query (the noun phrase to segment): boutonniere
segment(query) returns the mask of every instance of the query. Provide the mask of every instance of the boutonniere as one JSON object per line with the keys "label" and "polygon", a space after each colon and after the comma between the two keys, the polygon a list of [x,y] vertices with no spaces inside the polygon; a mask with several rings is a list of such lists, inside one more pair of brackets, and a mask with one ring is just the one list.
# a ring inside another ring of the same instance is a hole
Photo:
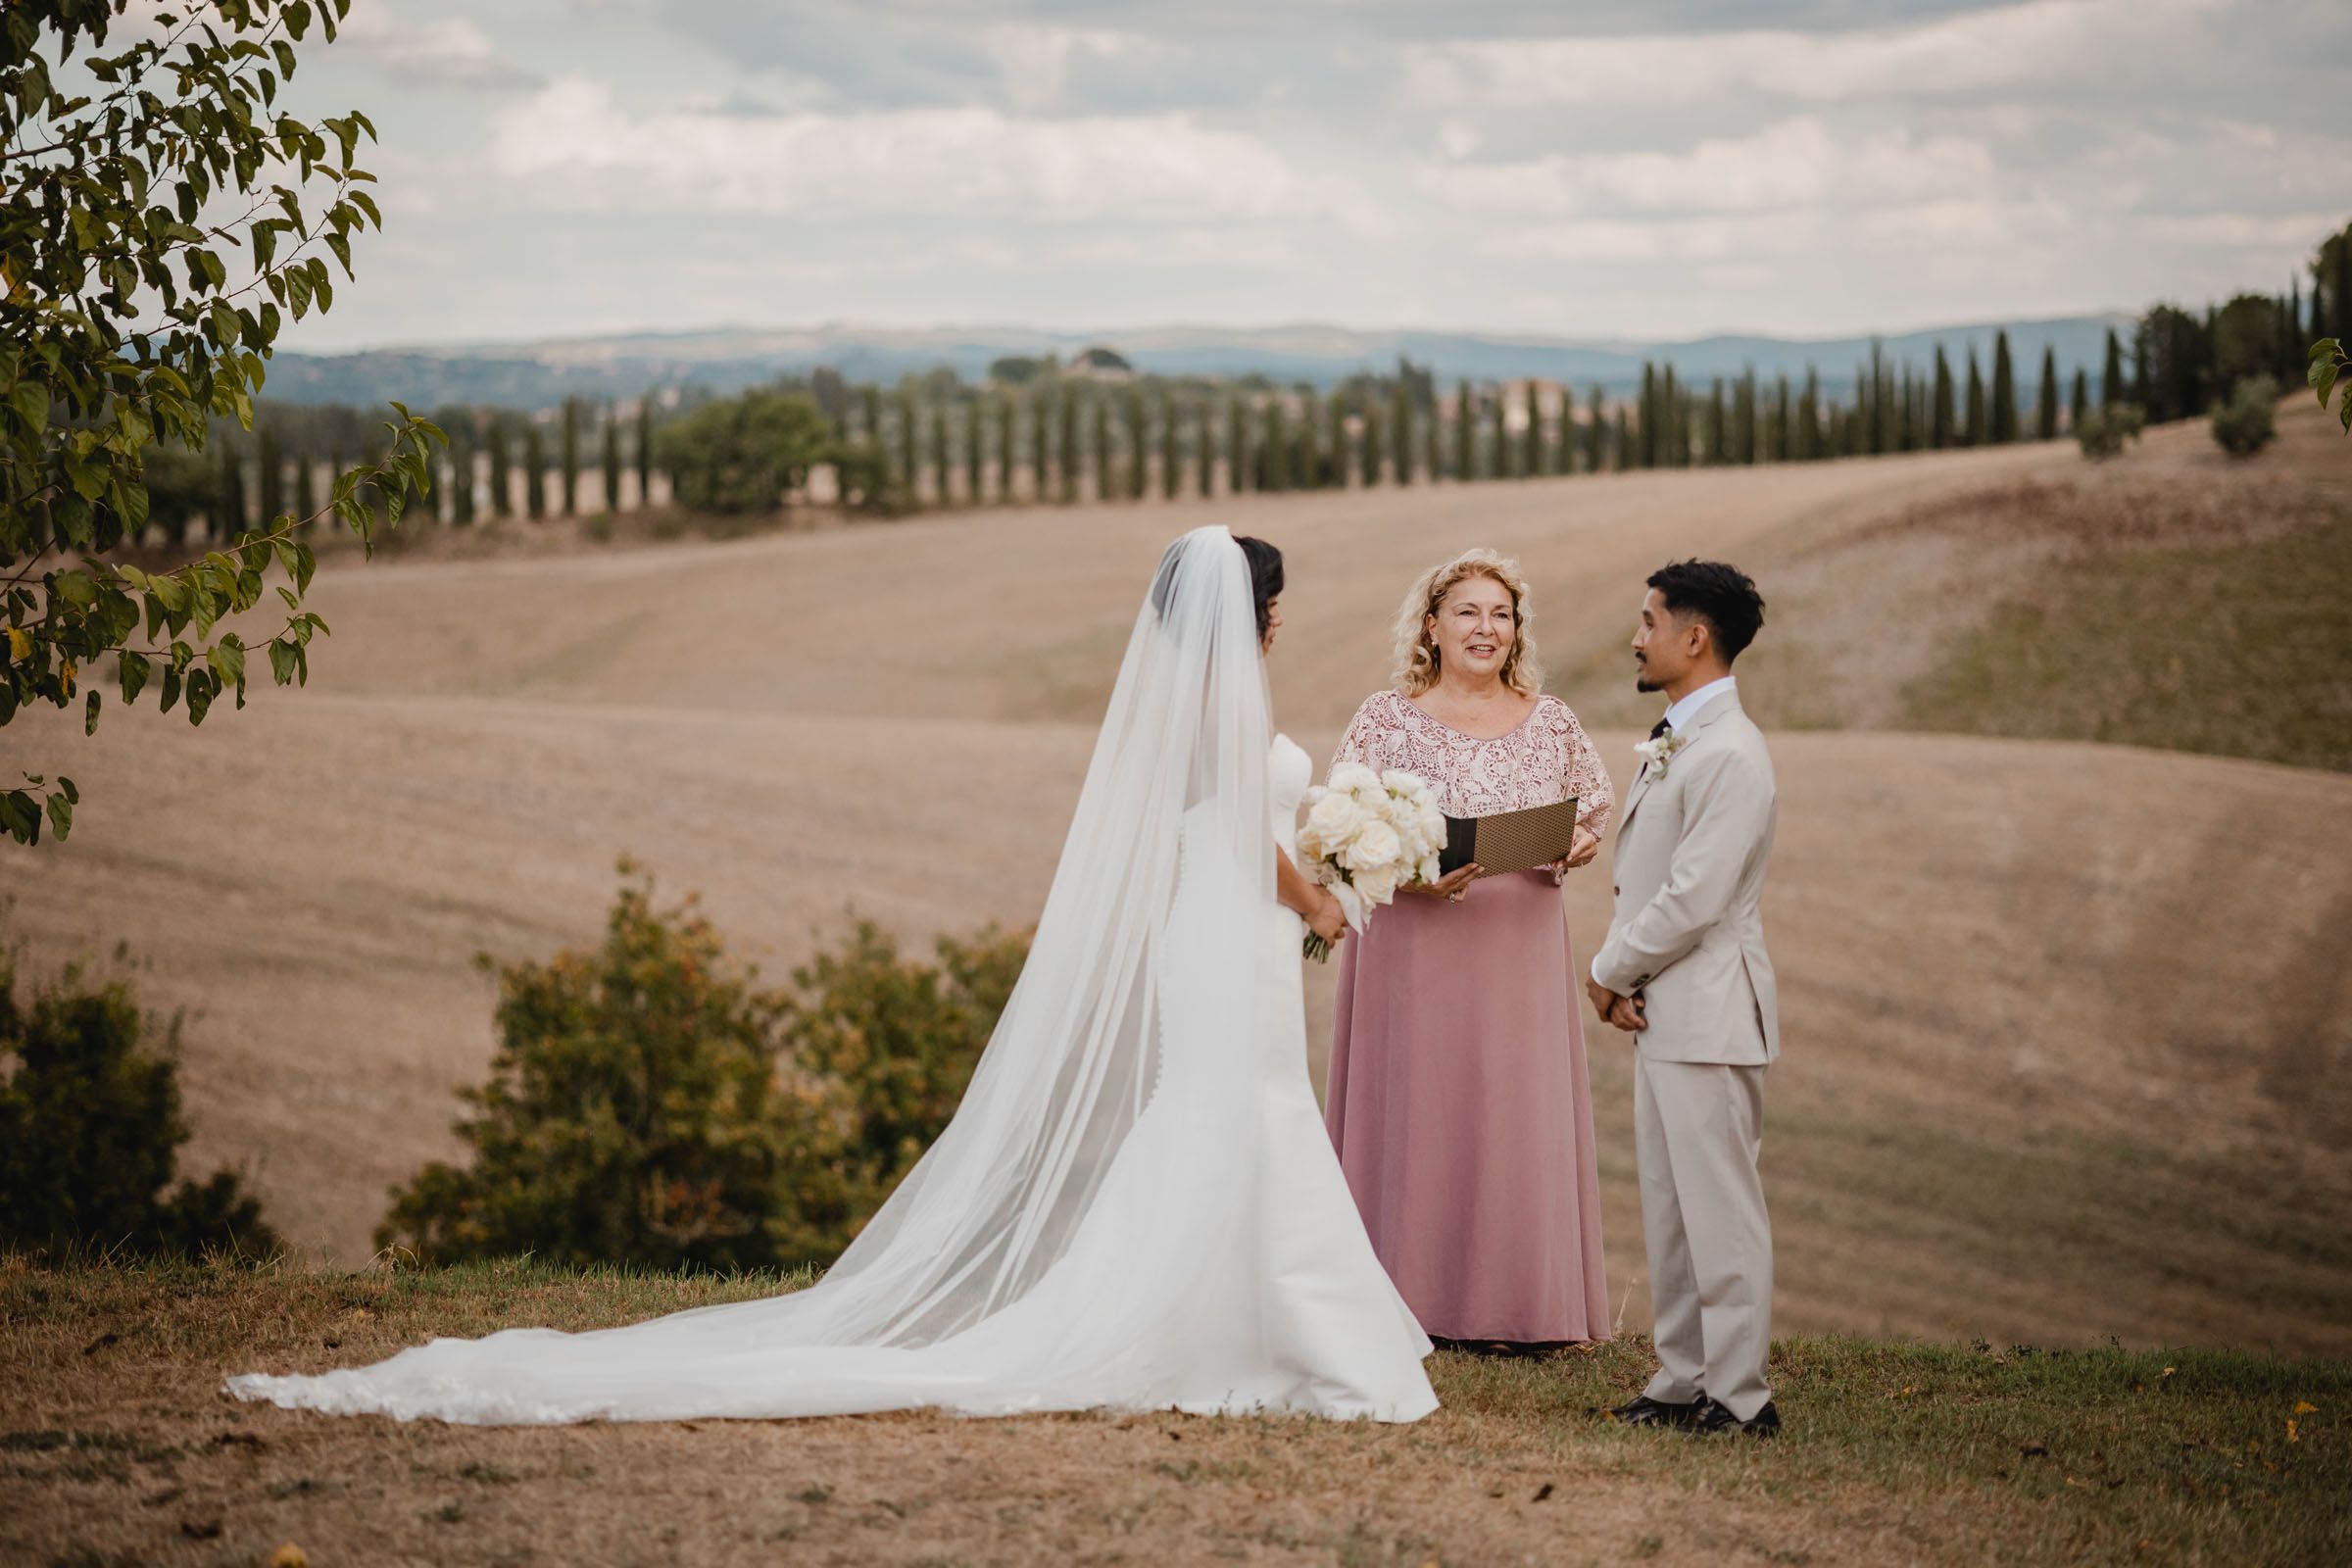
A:
{"label": "boutonniere", "polygon": [[1670,729],[1658,737],[1637,744],[1635,750],[1643,761],[1643,773],[1656,778],[1664,777],[1671,760],[1687,743],[1685,738]]}

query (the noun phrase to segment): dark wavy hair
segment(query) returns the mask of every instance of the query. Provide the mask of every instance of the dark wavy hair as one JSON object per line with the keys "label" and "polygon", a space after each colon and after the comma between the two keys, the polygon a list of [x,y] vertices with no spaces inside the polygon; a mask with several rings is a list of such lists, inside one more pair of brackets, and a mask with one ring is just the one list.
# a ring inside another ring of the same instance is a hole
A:
{"label": "dark wavy hair", "polygon": [[1270,605],[1284,590],[1285,574],[1282,554],[1278,548],[1263,540],[1252,536],[1236,536],[1236,542],[1243,550],[1250,570],[1257,632],[1261,644],[1270,630]]}
{"label": "dark wavy hair", "polygon": [[1669,564],[1648,576],[1645,585],[1659,592],[1668,611],[1679,616],[1702,619],[1710,630],[1712,642],[1727,667],[1749,646],[1764,623],[1764,602],[1750,578],[1729,564],[1690,560]]}

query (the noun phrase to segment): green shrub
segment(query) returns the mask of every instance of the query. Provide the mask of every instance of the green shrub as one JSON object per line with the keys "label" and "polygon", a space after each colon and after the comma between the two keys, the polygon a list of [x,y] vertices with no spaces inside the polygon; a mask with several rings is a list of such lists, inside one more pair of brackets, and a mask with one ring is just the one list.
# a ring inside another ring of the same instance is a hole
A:
{"label": "green shrub", "polygon": [[871,439],[861,438],[842,443],[833,452],[840,498],[849,510],[873,516],[896,517],[912,509],[912,494],[881,445]]}
{"label": "green shrub", "polygon": [[787,493],[806,484],[810,468],[826,457],[833,443],[833,429],[812,402],[801,395],[754,387],[735,397],[710,402],[661,427],[656,438],[660,465],[671,477],[673,500],[690,510],[723,514],[765,514],[781,510]]}
{"label": "green shrub", "polygon": [[190,1137],[181,1115],[175,1064],[180,1020],[170,1021],[162,1052],[141,1049],[145,1023],[124,981],[88,987],[79,968],[70,968],[54,988],[34,993],[26,1006],[18,1002],[14,963],[0,955],[0,1245],[55,1254],[88,1251],[199,1256],[216,1250],[260,1257],[281,1246],[235,1174],[221,1170],[201,1184],[183,1180],[168,1195],[179,1149]]}
{"label": "green shrub", "polygon": [[2241,458],[2256,455],[2276,437],[2276,406],[2279,395],[2276,381],[2265,374],[2239,380],[2227,403],[2217,405],[2211,415],[2211,428],[2215,441],[2232,456]]}
{"label": "green shrub", "polygon": [[436,1161],[396,1194],[376,1241],[436,1262],[529,1253],[570,1266],[620,1262],[653,1267],[757,1268],[827,1262],[839,1252],[951,1116],[1027,950],[1025,940],[989,930],[970,942],[941,941],[937,966],[902,958],[890,939],[861,921],[844,946],[795,972],[800,996],[758,990],[755,971],[736,968],[691,898],[677,910],[656,910],[650,885],[623,862],[624,881],[600,949],[502,968],[498,1052],[488,1085],[460,1092],[475,1111],[456,1129],[474,1153],[466,1167]]}
{"label": "green shrub", "polygon": [[2118,403],[2101,410],[2088,411],[2077,425],[2075,433],[2083,456],[2093,460],[2102,460],[2120,454],[2127,442],[2138,440],[2145,425],[2144,410],[2135,404]]}

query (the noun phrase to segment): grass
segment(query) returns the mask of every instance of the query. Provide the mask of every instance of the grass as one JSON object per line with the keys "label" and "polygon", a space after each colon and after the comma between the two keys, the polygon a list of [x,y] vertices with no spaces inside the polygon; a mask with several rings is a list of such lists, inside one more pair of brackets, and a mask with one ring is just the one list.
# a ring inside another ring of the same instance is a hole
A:
{"label": "grass", "polygon": [[249,1563],[293,1541],[318,1560],[710,1562],[771,1558],[780,1547],[838,1562],[1227,1561],[1390,1564],[1651,1560],[2230,1562],[2337,1561],[2352,1549],[2352,1363],[2226,1350],[2044,1349],[1804,1336],[1776,1345],[1773,1376],[1788,1431],[1773,1445],[1620,1429],[1596,1413],[1638,1390],[1650,1365],[1639,1339],[1530,1362],[1434,1356],[1442,1411],[1412,1427],[1112,1413],[973,1422],[927,1413],[831,1420],[483,1429],[313,1416],[232,1403],[217,1392],[229,1370],[358,1363],[436,1333],[476,1334],[523,1322],[581,1328],[794,1288],[802,1279],[564,1272],[526,1263],[358,1273],[205,1265],[45,1268],[0,1264],[0,1350],[12,1395],[0,1425],[0,1561]]}
{"label": "grass", "polygon": [[2064,563],[2020,595],[2000,601],[1980,625],[1949,641],[1933,669],[1905,687],[1904,711],[1909,727],[2017,737],[2090,739],[2352,771],[2352,514],[2340,514],[2284,536],[2240,544],[2137,551]]}

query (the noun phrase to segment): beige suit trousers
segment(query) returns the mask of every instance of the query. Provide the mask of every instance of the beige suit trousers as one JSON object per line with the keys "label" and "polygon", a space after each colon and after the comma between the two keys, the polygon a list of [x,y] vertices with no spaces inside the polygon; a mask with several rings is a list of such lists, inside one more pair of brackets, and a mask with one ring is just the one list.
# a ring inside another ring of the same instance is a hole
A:
{"label": "beige suit trousers", "polygon": [[1637,1056],[1636,1106],[1638,1166],[1659,1370],[1644,1392],[1657,1401],[1688,1402],[1705,1393],[1743,1421],[1752,1418],[1772,1396],[1766,1379],[1773,1283],[1770,1224],[1758,1169],[1766,1066],[1667,1061]]}

